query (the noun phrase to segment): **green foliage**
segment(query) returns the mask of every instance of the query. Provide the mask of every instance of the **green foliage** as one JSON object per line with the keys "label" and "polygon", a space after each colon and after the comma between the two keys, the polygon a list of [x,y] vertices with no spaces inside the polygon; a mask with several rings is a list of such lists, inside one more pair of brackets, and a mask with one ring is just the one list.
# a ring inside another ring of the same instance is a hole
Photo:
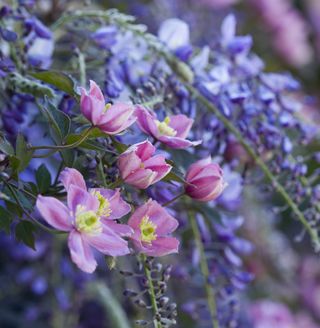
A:
{"label": "green foliage", "polygon": [[74,80],[68,75],[61,72],[51,71],[43,71],[41,72],[33,72],[29,74],[33,76],[33,77],[37,79],[52,85],[56,87],[58,89],[78,99],[79,95],[75,92],[76,86]]}
{"label": "green foliage", "polygon": [[17,138],[16,145],[16,158],[17,158],[19,162],[15,165],[18,173],[24,170],[28,165],[32,158],[33,152],[33,151],[29,149],[25,139],[23,135],[19,134]]}
{"label": "green foliage", "polygon": [[39,193],[43,194],[44,193],[48,190],[51,184],[51,176],[48,170],[44,164],[43,164],[37,169],[36,174],[36,180],[38,188]]}
{"label": "green foliage", "polygon": [[12,214],[7,210],[3,207],[0,207],[0,230],[4,230],[8,235],[10,231],[10,226],[13,219]]}
{"label": "green foliage", "polygon": [[35,240],[34,235],[35,227],[31,222],[27,221],[20,221],[17,225],[15,231],[16,238],[17,240],[22,242],[27,246],[35,250]]}

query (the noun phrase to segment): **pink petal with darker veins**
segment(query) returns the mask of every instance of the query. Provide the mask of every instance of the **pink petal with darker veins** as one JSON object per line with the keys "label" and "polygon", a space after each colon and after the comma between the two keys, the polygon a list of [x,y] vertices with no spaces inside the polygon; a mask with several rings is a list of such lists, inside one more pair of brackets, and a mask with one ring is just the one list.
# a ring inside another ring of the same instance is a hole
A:
{"label": "pink petal with darker veins", "polygon": [[39,195],[36,202],[36,206],[45,221],[53,227],[59,230],[66,231],[70,231],[72,228],[72,224],[70,215],[69,210],[63,203],[52,197],[47,197]]}

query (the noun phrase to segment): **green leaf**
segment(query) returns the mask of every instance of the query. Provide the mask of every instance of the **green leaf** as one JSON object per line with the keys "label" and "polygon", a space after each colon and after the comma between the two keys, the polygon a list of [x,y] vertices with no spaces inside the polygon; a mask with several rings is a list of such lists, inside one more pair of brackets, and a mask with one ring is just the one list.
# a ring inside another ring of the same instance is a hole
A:
{"label": "green leaf", "polygon": [[0,151],[7,155],[13,156],[14,154],[14,149],[10,142],[3,136],[1,136],[0,139]]}
{"label": "green leaf", "polygon": [[28,148],[26,141],[23,135],[21,134],[19,134],[17,138],[16,145],[16,157],[19,161],[18,168],[17,166],[17,171],[20,172],[24,170],[28,165],[31,159],[32,159],[33,151],[29,149]]}
{"label": "green leaf", "polygon": [[30,94],[36,97],[42,97],[46,96],[50,98],[54,98],[54,94],[52,89],[51,88],[36,81],[23,76],[17,73],[13,73],[9,75],[8,80],[8,85],[10,89],[17,92]]}
{"label": "green leaf", "polygon": [[10,225],[13,219],[12,216],[12,214],[3,207],[0,207],[0,230],[4,230],[8,235],[10,231]]}
{"label": "green leaf", "polygon": [[76,88],[74,80],[68,75],[60,72],[52,71],[43,71],[41,72],[33,72],[29,74],[33,76],[33,77],[37,79],[52,85],[56,87],[58,89],[78,99],[80,96],[76,93],[75,88]]}
{"label": "green leaf", "polygon": [[45,193],[49,188],[51,184],[51,176],[48,170],[44,164],[42,164],[37,170],[35,176],[36,174],[36,180],[39,192],[41,193]]}
{"label": "green leaf", "polygon": [[58,139],[59,142],[63,141],[68,135],[70,133],[71,121],[70,117],[66,114],[63,112],[59,110],[47,99],[46,100],[46,105],[44,106],[39,106],[40,109],[42,113],[45,117],[47,121],[48,121],[53,132]]}
{"label": "green leaf", "polygon": [[20,221],[17,225],[15,231],[16,238],[17,240],[22,242],[29,247],[35,250],[35,244],[34,231],[36,230],[34,226],[31,222],[27,221]]}

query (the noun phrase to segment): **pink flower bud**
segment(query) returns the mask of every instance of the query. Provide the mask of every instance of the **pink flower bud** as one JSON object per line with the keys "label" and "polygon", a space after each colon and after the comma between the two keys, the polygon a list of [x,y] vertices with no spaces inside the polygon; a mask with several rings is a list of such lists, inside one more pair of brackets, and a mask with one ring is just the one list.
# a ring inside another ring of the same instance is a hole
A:
{"label": "pink flower bud", "polygon": [[199,201],[206,202],[216,199],[223,191],[227,184],[226,183],[223,178],[223,174],[222,170],[219,165],[211,162],[211,158],[209,157],[205,159],[196,162],[190,166],[187,172],[186,177],[187,184],[185,190],[190,197]]}
{"label": "pink flower bud", "polygon": [[136,119],[134,115],[135,109],[133,105],[122,103],[117,103],[113,105],[109,104],[105,104],[104,97],[99,87],[94,81],[90,81],[90,89],[88,93],[84,88],[80,88],[81,94],[80,106],[83,114],[93,125],[98,127],[104,132],[111,135],[119,134],[135,122]]}
{"label": "pink flower bud", "polygon": [[145,189],[151,185],[159,181],[170,172],[172,168],[171,165],[167,164],[163,155],[157,155],[153,156],[156,150],[156,148],[147,140],[145,141],[131,146],[127,151],[120,155],[118,162],[118,165],[122,179],[127,183],[132,185],[140,189]]}

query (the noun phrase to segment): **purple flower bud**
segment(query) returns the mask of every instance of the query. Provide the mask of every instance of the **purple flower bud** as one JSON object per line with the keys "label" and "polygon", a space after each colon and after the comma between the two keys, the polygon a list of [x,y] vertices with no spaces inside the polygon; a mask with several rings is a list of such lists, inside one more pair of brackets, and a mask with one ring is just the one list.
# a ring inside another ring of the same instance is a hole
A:
{"label": "purple flower bud", "polygon": [[1,28],[0,31],[1,36],[4,40],[8,42],[12,42],[16,41],[18,36],[17,35],[15,32],[10,30]]}

